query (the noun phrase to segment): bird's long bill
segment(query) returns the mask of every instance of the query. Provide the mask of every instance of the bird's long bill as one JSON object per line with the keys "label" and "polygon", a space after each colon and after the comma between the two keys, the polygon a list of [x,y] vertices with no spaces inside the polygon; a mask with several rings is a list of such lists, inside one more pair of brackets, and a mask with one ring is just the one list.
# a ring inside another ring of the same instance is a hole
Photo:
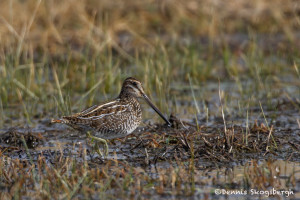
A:
{"label": "bird's long bill", "polygon": [[170,127],[171,125],[171,124],[165,117],[158,108],[154,105],[146,94],[143,94],[143,96],[146,101],[156,112]]}

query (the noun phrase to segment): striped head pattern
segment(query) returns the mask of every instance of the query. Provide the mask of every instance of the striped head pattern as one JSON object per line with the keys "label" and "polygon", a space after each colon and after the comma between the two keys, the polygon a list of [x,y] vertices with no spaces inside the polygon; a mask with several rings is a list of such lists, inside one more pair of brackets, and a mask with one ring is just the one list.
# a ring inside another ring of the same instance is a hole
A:
{"label": "striped head pattern", "polygon": [[122,89],[120,93],[120,96],[125,95],[131,95],[137,98],[143,97],[145,94],[144,90],[142,86],[142,83],[136,79],[132,77],[128,77],[130,78],[125,79],[124,83],[123,81]]}

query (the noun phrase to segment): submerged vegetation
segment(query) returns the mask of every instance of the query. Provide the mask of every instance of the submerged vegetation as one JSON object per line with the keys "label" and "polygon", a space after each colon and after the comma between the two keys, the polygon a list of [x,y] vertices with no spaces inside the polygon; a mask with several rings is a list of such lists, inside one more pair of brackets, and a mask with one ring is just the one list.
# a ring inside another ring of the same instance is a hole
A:
{"label": "submerged vegetation", "polygon": [[[271,3],[267,0],[213,1],[176,0],[172,1],[127,1],[87,0],[81,1],[59,0],[0,1],[0,199],[23,198],[32,197],[38,199],[59,199],[154,198],[216,198],[215,189],[238,190],[273,190],[292,190],[295,198],[299,198],[300,100],[300,4],[296,1],[275,0]],[[50,124],[50,119],[75,112],[92,105],[116,97],[123,81],[129,75],[141,80],[146,91],[160,109],[169,115],[173,125],[172,129],[156,122],[158,118],[144,105],[144,124],[133,134],[124,139],[111,141],[109,157],[104,160],[91,151],[90,142],[78,133],[63,126]]]}

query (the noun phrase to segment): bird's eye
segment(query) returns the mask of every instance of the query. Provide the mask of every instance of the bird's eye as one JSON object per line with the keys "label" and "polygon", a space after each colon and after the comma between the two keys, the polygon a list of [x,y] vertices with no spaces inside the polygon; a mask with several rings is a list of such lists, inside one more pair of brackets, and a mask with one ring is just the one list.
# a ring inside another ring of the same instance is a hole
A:
{"label": "bird's eye", "polygon": [[135,82],[132,83],[134,84],[132,85],[137,86],[137,83]]}

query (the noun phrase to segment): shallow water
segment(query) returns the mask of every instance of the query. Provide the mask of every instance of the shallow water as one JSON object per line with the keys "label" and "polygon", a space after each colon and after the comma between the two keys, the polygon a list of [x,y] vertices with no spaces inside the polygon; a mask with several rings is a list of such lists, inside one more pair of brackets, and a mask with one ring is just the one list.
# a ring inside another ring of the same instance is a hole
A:
{"label": "shallow water", "polygon": [[[8,127],[24,123],[24,119],[12,119],[0,129],[1,147],[6,162],[16,159],[36,162],[41,155],[45,157],[47,164],[56,163],[59,158],[72,158],[79,162],[87,161],[92,167],[99,168],[110,160],[126,163],[154,180],[154,186],[148,188],[148,195],[156,199],[200,198],[229,199],[267,199],[268,191],[273,190],[293,191],[293,198],[300,198],[300,158],[299,154],[300,140],[299,88],[292,84],[272,91],[276,96],[267,98],[267,91],[255,92],[253,82],[242,82],[240,86],[233,82],[223,82],[220,86],[221,92],[219,92],[219,83],[182,87],[172,86],[171,93],[174,97],[172,111],[185,125],[180,128],[168,128],[154,122],[161,119],[144,103],[144,123],[131,135],[123,139],[111,141],[109,145],[109,155],[105,160],[92,151],[94,143],[87,141],[84,134],[75,131],[62,124],[50,124],[50,117],[31,119],[32,126],[26,127],[18,127],[14,130],[9,131]],[[256,120],[258,125],[257,129],[257,142],[252,140],[254,147],[266,142],[267,138],[274,137],[276,141],[270,145],[279,145],[278,149],[268,151],[265,146],[258,147],[259,152],[235,149],[233,154],[219,143],[223,141],[225,147],[227,142],[219,139],[224,129],[224,120],[228,130],[232,130],[237,139],[245,136],[247,130],[253,128]],[[169,176],[175,176],[174,180],[182,179],[185,184],[171,181],[169,186],[162,187],[160,191],[155,184]],[[187,137],[188,142],[194,142],[195,158],[191,160],[191,147],[185,145],[184,141]],[[23,134],[29,148],[28,153],[24,150],[24,145],[21,139]],[[255,188],[260,176],[264,178],[265,184]],[[273,126],[272,136],[263,128]],[[251,194],[251,189],[260,190],[261,195]],[[188,177],[193,177],[193,181],[185,180],[184,173]],[[194,183],[193,189],[186,185],[187,183]],[[83,156],[83,150],[87,148],[87,156]],[[251,92],[247,93],[240,88],[247,88]],[[203,134],[208,142],[203,144]],[[196,99],[192,98],[192,88]],[[191,161],[194,168],[191,173]],[[222,104],[219,102],[221,93]],[[224,113],[223,119],[222,113],[222,106]],[[178,121],[178,126],[183,126]],[[234,193],[229,195],[224,193]]]}

